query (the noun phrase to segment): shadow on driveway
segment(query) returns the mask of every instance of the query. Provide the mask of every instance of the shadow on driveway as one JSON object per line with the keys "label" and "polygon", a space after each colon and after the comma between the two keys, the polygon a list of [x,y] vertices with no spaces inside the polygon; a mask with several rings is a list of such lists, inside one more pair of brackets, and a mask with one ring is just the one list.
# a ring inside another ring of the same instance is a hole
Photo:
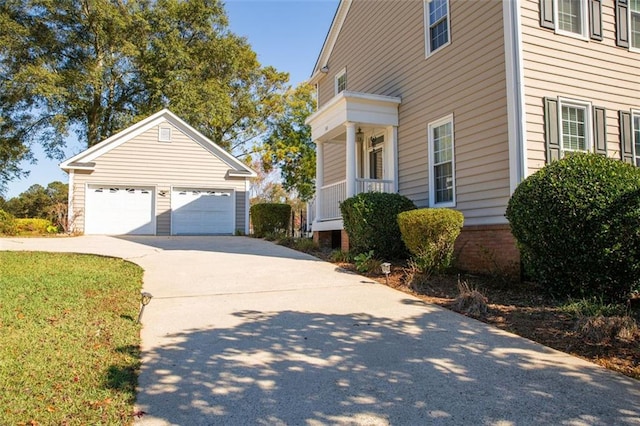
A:
{"label": "shadow on driveway", "polygon": [[[239,311],[234,313],[241,323],[234,327],[182,332],[169,336],[172,342],[147,353],[143,363],[143,375],[149,382],[141,385],[140,408],[149,414],[140,419],[140,424],[153,424],[154,418],[173,424],[309,424],[510,424],[575,424],[604,425],[640,423],[640,384],[636,381],[505,333],[469,319],[456,320],[456,327],[451,327],[451,314],[425,304],[424,313],[399,321],[367,314],[335,315],[287,310],[279,312]],[[400,303],[415,303],[408,299]]]}

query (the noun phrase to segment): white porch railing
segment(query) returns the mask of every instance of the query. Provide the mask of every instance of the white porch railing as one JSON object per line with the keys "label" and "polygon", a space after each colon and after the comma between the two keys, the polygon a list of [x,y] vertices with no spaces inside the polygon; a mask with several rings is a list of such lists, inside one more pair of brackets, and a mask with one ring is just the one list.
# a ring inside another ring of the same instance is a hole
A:
{"label": "white porch railing", "polygon": [[393,180],[366,179],[362,178],[356,178],[356,193],[371,192],[379,192],[388,193],[393,192],[394,188],[394,184]]}
{"label": "white porch railing", "polygon": [[[315,199],[308,204],[309,216],[314,215],[313,220],[325,221],[341,219],[341,214],[339,206],[346,198],[346,179],[339,182],[321,187]],[[394,180],[364,179],[359,177],[356,181],[356,193],[371,192],[385,192],[390,193],[394,192]],[[315,206],[318,201],[320,204],[320,216],[315,218]],[[308,223],[312,223],[311,218]]]}
{"label": "white porch railing", "polygon": [[320,194],[320,204],[321,208],[319,220],[329,220],[341,218],[340,208],[339,207],[340,203],[346,199],[346,182],[344,180],[333,184],[322,186]]}

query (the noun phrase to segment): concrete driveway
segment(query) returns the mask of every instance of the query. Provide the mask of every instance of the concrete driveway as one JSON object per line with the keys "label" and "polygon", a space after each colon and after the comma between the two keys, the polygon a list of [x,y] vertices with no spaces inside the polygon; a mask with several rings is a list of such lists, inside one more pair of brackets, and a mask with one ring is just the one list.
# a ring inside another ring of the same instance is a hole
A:
{"label": "concrete driveway", "polygon": [[332,424],[355,425],[485,424],[508,425],[554,424],[577,425],[640,424],[640,383],[587,362],[550,349],[374,283],[361,276],[342,272],[328,263],[264,241],[240,237],[86,237],[57,239],[0,239],[0,250],[36,250],[98,253],[126,258],[145,268],[144,288],[155,296],[144,314],[142,335],[143,367],[140,375],[137,408],[148,413],[136,422],[142,425],[212,425],[216,424],[313,425]]}

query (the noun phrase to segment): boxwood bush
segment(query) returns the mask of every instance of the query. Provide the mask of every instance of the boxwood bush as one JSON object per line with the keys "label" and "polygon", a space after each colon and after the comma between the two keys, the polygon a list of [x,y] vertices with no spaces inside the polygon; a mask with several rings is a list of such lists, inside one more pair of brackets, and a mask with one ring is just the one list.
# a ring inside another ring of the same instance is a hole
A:
{"label": "boxwood bush", "polygon": [[291,217],[291,206],[287,204],[273,203],[263,203],[254,205],[250,209],[250,214],[253,227],[253,234],[257,237],[261,238],[270,235],[286,235],[287,230]]}
{"label": "boxwood bush", "polygon": [[440,208],[427,208],[403,212],[398,215],[398,222],[403,241],[413,257],[413,264],[423,273],[441,272],[450,267],[453,259],[454,244],[461,231],[464,220],[463,214],[456,210]]}
{"label": "boxwood bush", "polygon": [[591,154],[574,154],[548,165],[526,179],[517,187],[508,204],[506,214],[529,273],[551,292],[562,296],[583,297],[600,297],[607,301],[623,301],[634,291],[640,291],[640,169],[620,161]]}
{"label": "boxwood bush", "polygon": [[0,209],[0,235],[16,235],[18,231],[15,217],[11,214]]}
{"label": "boxwood bush", "polygon": [[391,193],[368,192],[359,194],[343,201],[340,206],[344,228],[348,235],[351,249],[355,254],[373,252],[376,257],[389,259],[406,257],[407,251],[402,240],[397,220],[397,215],[402,212],[415,209],[415,204],[408,198],[399,194]]}

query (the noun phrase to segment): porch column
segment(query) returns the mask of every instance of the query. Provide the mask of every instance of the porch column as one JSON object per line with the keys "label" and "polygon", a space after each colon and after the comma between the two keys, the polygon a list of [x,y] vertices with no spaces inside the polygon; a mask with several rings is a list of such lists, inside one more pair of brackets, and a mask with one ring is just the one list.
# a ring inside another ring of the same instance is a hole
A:
{"label": "porch column", "polygon": [[356,130],[355,123],[351,122],[347,122],[345,125],[346,129],[346,197],[349,198],[356,195]]}
{"label": "porch column", "polygon": [[315,221],[318,221],[322,219],[322,187],[324,184],[324,144],[321,140],[316,140],[316,185]]}

